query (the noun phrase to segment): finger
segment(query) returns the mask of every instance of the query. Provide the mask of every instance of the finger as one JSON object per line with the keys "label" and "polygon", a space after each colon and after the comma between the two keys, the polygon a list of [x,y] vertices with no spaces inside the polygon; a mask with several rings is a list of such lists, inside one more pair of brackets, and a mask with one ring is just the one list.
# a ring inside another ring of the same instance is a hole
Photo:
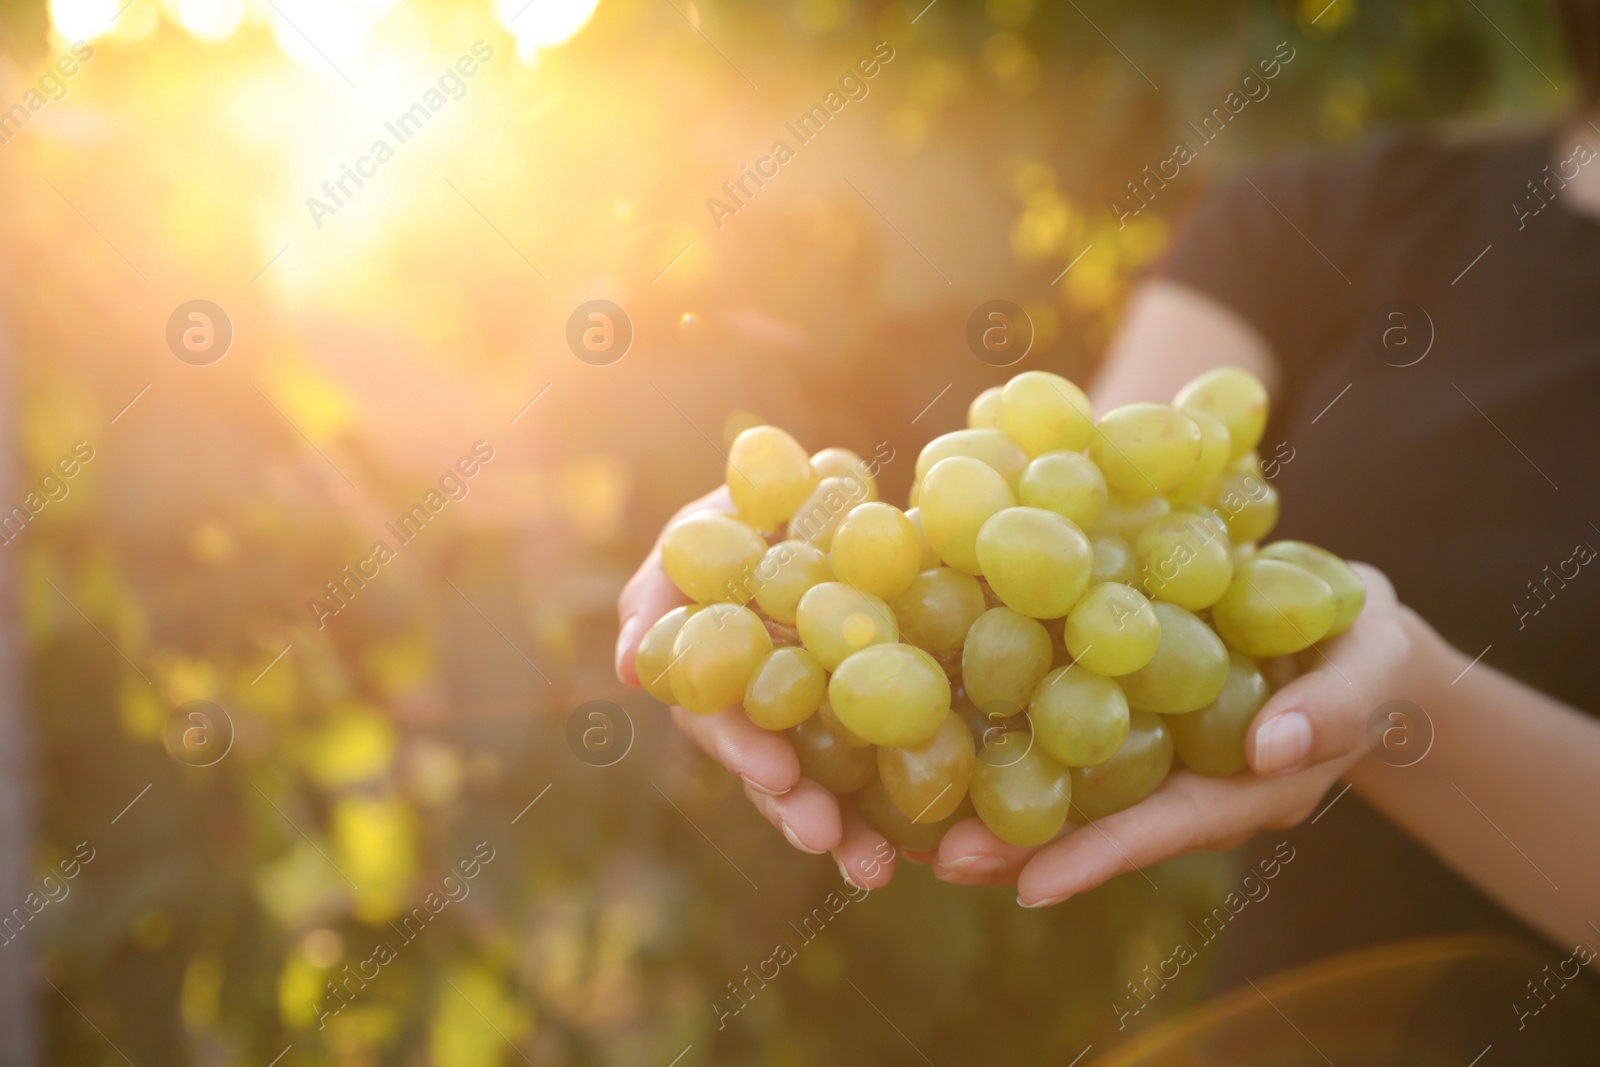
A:
{"label": "finger", "polygon": [[1093,821],[1040,850],[1025,866],[1018,879],[1018,902],[1027,907],[1047,906],[1095,887],[1120,874],[1141,871],[1155,863],[1245,833],[1258,822],[1258,811],[1274,802],[1269,790],[1259,789],[1269,783],[1205,779],[1188,771],[1175,772],[1155,793],[1126,810]]}
{"label": "finger", "polygon": [[661,543],[666,531],[687,514],[706,508],[730,512],[734,509],[725,484],[682,508],[664,526],[651,551],[636,572],[625,585],[618,599],[619,633],[615,656],[616,673],[625,684],[638,686],[634,658],[640,641],[651,626],[673,608],[688,602],[666,575],[661,564]]}
{"label": "finger", "polygon": [[1311,765],[1351,754],[1362,745],[1366,714],[1373,704],[1365,689],[1331,669],[1309,671],[1272,697],[1257,716],[1246,740],[1247,757],[1258,775],[1274,777],[1289,774]]}
{"label": "finger", "polygon": [[696,715],[674,706],[670,712],[678,726],[702,750],[753,789],[771,796],[783,795],[793,789],[801,779],[798,760],[790,743],[782,734],[767,731],[750,722],[741,709],[736,707],[711,715]]}
{"label": "finger", "polygon": [[838,847],[842,839],[842,823],[837,798],[822,786],[807,779],[801,779],[792,790],[780,797],[766,795],[746,785],[745,792],[751,802],[783,835],[792,846],[801,851],[814,855],[821,855]]}
{"label": "finger", "polygon": [[863,889],[877,889],[888,885],[893,876],[898,856],[896,848],[882,835],[868,825],[856,809],[852,800],[842,804],[843,835],[839,845],[835,850],[835,858],[846,881]]}
{"label": "finger", "polygon": [[1026,863],[1039,849],[1011,845],[998,838],[975,816],[963,820],[950,828],[941,840],[934,868],[935,875],[946,882],[967,885],[992,885],[1013,884]]}

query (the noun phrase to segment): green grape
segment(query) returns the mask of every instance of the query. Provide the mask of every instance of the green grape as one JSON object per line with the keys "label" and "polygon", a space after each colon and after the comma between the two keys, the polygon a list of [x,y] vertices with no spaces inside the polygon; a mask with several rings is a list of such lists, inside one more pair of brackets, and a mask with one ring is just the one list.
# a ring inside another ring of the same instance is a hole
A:
{"label": "green grape", "polygon": [[1186,411],[1203,411],[1215,417],[1227,427],[1231,441],[1230,456],[1235,459],[1254,449],[1259,442],[1265,427],[1268,410],[1268,397],[1264,386],[1253,374],[1236,367],[1220,367],[1203,373],[1184,386],[1174,399],[1174,405]]}
{"label": "green grape", "polygon": [[799,724],[817,711],[826,691],[827,676],[813,654],[804,648],[782,647],[773,650],[751,676],[744,695],[744,710],[750,721],[767,730],[780,731]]}
{"label": "green grape", "polygon": [[1093,425],[1093,411],[1089,400],[1077,386],[1061,376],[1041,371],[1027,371],[1014,376],[1003,388],[1000,416],[1000,429],[1011,439],[1016,442],[1032,457],[1052,451],[1080,452],[1088,444]]}
{"label": "green grape", "polygon": [[919,573],[922,549],[918,531],[901,511],[886,503],[866,502],[854,508],[835,533],[830,555],[837,579],[886,600],[904,592]]}
{"label": "green grape", "polygon": [[977,559],[990,586],[1006,605],[1023,614],[1036,618],[1057,618],[1065,615],[1086,590],[1092,567],[1090,542],[1077,526],[1053,511],[1028,507],[1011,507],[994,513],[979,530],[975,543]]}
{"label": "green grape", "polygon": [[1039,684],[1030,698],[1029,712],[1035,743],[1056,761],[1069,766],[1086,766],[1101,763],[1111,758],[1121,747],[1129,732],[1130,714],[1127,699],[1116,681],[1096,674],[1078,664],[1052,670]]}
{"label": "green grape", "polygon": [[1339,556],[1317,546],[1298,541],[1279,541],[1261,548],[1259,552],[1260,557],[1283,560],[1297,565],[1326,581],[1333,591],[1335,603],[1334,619],[1323,639],[1341,634],[1352,625],[1364,605],[1365,587],[1359,575]]}
{"label": "green grape", "polygon": [[1063,629],[1063,643],[1075,661],[1096,674],[1111,677],[1126,675],[1143,667],[1154,657],[1160,641],[1160,624],[1150,601],[1130,586],[1115,582],[1106,582],[1091,586],[1066,617]]}
{"label": "green grape", "polygon": [[841,447],[828,447],[810,457],[810,464],[818,480],[829,477],[852,479],[864,486],[867,500],[879,499],[876,482],[871,470],[857,453]]}
{"label": "green grape", "polygon": [[1017,494],[1020,503],[1025,506],[1048,509],[1062,515],[1083,529],[1088,529],[1097,522],[1107,505],[1108,493],[1104,477],[1097,466],[1086,456],[1077,452],[1056,451],[1043,453],[1029,463],[1019,481]]}
{"label": "green grape", "polygon": [[1161,404],[1133,403],[1111,410],[1098,423],[1088,445],[1089,456],[1101,470],[1111,493],[1133,500],[1162,495],[1179,485],[1193,468],[1201,452],[1201,431],[1192,419],[1176,408]]}
{"label": "green grape", "polygon": [[712,714],[736,705],[743,699],[749,681],[773,647],[766,627],[755,613],[747,608],[729,604],[713,604],[692,615],[684,622],[674,642],[674,655],[669,672],[670,686],[678,704],[695,714]]}
{"label": "green grape", "polygon": [[1198,711],[1171,717],[1167,722],[1177,754],[1190,769],[1207,776],[1222,777],[1233,775],[1247,767],[1245,740],[1254,718],[1269,696],[1266,680],[1253,660],[1237,651],[1230,653],[1229,673],[1222,690],[1215,701]]}
{"label": "green grape", "polygon": [[951,709],[951,689],[943,668],[926,652],[908,644],[881,644],[862,649],[838,665],[829,682],[828,699],[836,716],[851,732],[873,744],[883,746],[914,746],[930,738]]}
{"label": "green grape", "polygon": [[911,523],[916,531],[920,548],[920,557],[918,573],[939,567],[941,565],[937,555],[929,544],[922,530],[920,508],[913,506],[905,512],[906,517]]}
{"label": "green grape", "polygon": [[939,461],[924,479],[919,502],[924,534],[939,557],[948,565],[974,576],[982,570],[975,550],[979,530],[992,515],[1016,504],[1014,495],[1000,474],[980,460],[961,455]]}
{"label": "green grape", "polygon": [[703,510],[694,512],[669,528],[662,538],[662,565],[668,576],[683,593],[698,603],[727,602],[743,604],[752,597],[754,584],[753,573],[766,551],[768,545],[757,531],[737,518],[717,511]]}
{"label": "green grape", "polygon": [[1016,714],[1025,707],[1039,680],[1049,671],[1053,652],[1051,638],[1043,624],[1001,605],[984,612],[972,625],[966,636],[961,659],[961,675],[967,698],[972,704],[986,713]]}
{"label": "green grape", "polygon": [[1191,410],[1186,412],[1201,431],[1201,449],[1195,465],[1180,483],[1165,495],[1175,505],[1202,500],[1209,497],[1216,481],[1231,459],[1231,438],[1227,428],[1219,419],[1207,412],[1199,410]]}
{"label": "green grape", "polygon": [[866,748],[871,747],[870,743],[853,732],[840,721],[834,712],[825,691],[817,713],[819,721],[843,744],[852,748]]}
{"label": "green grape", "polygon": [[915,466],[913,478],[913,493],[916,493],[934,466],[942,460],[953,457],[965,457],[975,459],[987,465],[1000,474],[1010,488],[1014,490],[1028,462],[1028,457],[1018,445],[998,430],[981,428],[955,431],[934,438],[922,449]]}
{"label": "green grape", "polygon": [[808,590],[819,583],[834,580],[833,570],[826,553],[810,543],[799,540],[786,540],[773,545],[768,549],[755,570],[754,594],[757,604],[769,618],[789,626],[794,626],[799,601]]}
{"label": "green grape", "polygon": [[1001,402],[1003,387],[995,386],[983,390],[969,405],[967,423],[968,429],[1000,429],[1000,420]]}
{"label": "green grape", "polygon": [[1147,525],[1171,513],[1171,505],[1165,497],[1156,496],[1136,501],[1130,501],[1112,494],[1108,496],[1106,507],[1091,532],[1095,534],[1109,533],[1130,539]]}
{"label": "green grape", "polygon": [[1245,561],[1254,557],[1259,551],[1256,542],[1234,543],[1231,554],[1235,569]]}
{"label": "green grape", "polygon": [[870,645],[897,642],[898,628],[895,616],[881,599],[839,582],[824,582],[814,586],[803,595],[797,608],[796,625],[803,643],[817,658],[826,671],[834,671],[846,657]]}
{"label": "green grape", "polygon": [[1154,792],[1167,777],[1173,761],[1174,747],[1167,721],[1157,714],[1133,710],[1127,740],[1109,760],[1091,767],[1075,767],[1071,769],[1074,822],[1084,822],[1100,819],[1130,807]]}
{"label": "green grape", "polygon": [[840,477],[829,476],[821,479],[811,493],[795,511],[789,522],[787,536],[809,542],[825,552],[829,550],[837,530],[853,508],[869,500],[867,485],[859,476],[851,475]]}
{"label": "green grape", "polygon": [[966,797],[976,758],[974,741],[966,725],[958,715],[949,711],[932,737],[917,745],[901,747],[882,747],[877,750],[878,777],[896,808],[915,823],[936,823],[951,815]]}
{"label": "green grape", "polygon": [[788,730],[788,736],[797,756],[802,775],[838,795],[855,792],[874,780],[877,772],[877,760],[873,749],[852,747],[841,742],[817,717],[813,716]]}
{"label": "green grape", "polygon": [[896,847],[911,852],[935,852],[949,827],[974,813],[970,799],[964,798],[954,812],[938,822],[928,823],[914,823],[895,806],[882,782],[875,778],[856,795],[856,807],[863,820]]}
{"label": "green grape", "polygon": [[1230,472],[1223,474],[1218,480],[1214,497],[1215,509],[1223,518],[1228,528],[1230,539],[1235,543],[1260,540],[1275,526],[1279,515],[1279,495],[1269,482],[1252,473]]}
{"label": "green grape", "polygon": [[976,578],[948,567],[936,567],[920,573],[908,589],[893,600],[890,606],[899,623],[902,639],[937,656],[949,655],[961,649],[971,626],[986,610],[984,591]]}
{"label": "green grape", "polygon": [[1118,679],[1133,709],[1164,714],[1179,714],[1195,711],[1215,700],[1226,680],[1228,665],[1227,651],[1222,640],[1196,615],[1176,605],[1154,600],[1150,605],[1160,624],[1160,636],[1155,654],[1145,666]]}
{"label": "green grape", "polygon": [[1117,582],[1133,585],[1138,579],[1138,564],[1132,547],[1124,537],[1115,533],[1095,533],[1090,537],[1092,557],[1091,583]]}
{"label": "green grape", "polygon": [[974,808],[986,827],[1002,840],[1020,847],[1039,846],[1053,839],[1065,825],[1072,799],[1072,779],[1069,770],[1045,754],[1035,743],[1020,753],[1013,750],[986,749],[980,752],[971,780],[970,793]]}
{"label": "green grape", "polygon": [[1222,520],[1213,514],[1205,518],[1181,511],[1152,523],[1137,534],[1134,546],[1140,564],[1143,588],[1152,598],[1172,602],[1193,612],[1208,607],[1221,597],[1232,577],[1231,543]]}
{"label": "green grape", "polygon": [[809,458],[797,441],[785,431],[771,425],[760,425],[745,430],[735,438],[729,450],[726,468],[726,482],[734,504],[741,517],[757,530],[772,530],[789,518],[814,487],[816,480]]}
{"label": "green grape", "polygon": [[1334,591],[1328,582],[1298,565],[1258,555],[1237,568],[1232,584],[1211,610],[1216,631],[1230,646],[1251,656],[1263,658],[1286,655],[1306,649],[1326,635],[1335,617]]}
{"label": "green grape", "polygon": [[689,616],[699,610],[699,606],[677,607],[666,614],[649,629],[642,639],[636,655],[635,668],[640,682],[649,694],[666,705],[677,703],[672,691],[668,670],[673,658],[676,638]]}

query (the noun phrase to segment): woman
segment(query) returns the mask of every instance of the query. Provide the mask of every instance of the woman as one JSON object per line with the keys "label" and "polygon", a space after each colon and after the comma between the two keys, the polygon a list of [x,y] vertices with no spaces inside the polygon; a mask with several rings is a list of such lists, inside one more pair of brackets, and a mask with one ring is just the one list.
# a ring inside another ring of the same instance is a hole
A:
{"label": "woman", "polygon": [[[1015,883],[1023,907],[1053,905],[1120,874],[1198,849],[1233,849],[1261,832],[1298,826],[1328,804],[1343,827],[1319,844],[1329,898],[1295,917],[1279,964],[1376,939],[1521,921],[1566,950],[1600,937],[1600,726],[1600,675],[1588,664],[1600,629],[1600,574],[1587,574],[1600,538],[1600,419],[1600,131],[1600,83],[1592,30],[1575,37],[1588,88],[1585,115],[1555,132],[1513,141],[1452,145],[1421,137],[1385,138],[1342,160],[1291,159],[1253,173],[1203,204],[1160,276],[1137,297],[1092,392],[1097,412],[1137,400],[1167,401],[1184,382],[1212,366],[1241,365],[1268,383],[1277,416],[1261,453],[1279,457],[1275,480],[1287,504],[1278,537],[1301,537],[1382,567],[1362,566],[1368,605],[1350,632],[1301,657],[1302,675],[1275,693],[1254,721],[1246,746],[1254,773],[1218,781],[1180,770],[1146,801],[1034,850],[1005,845],[972,818],[951,829],[931,859],[939,878],[967,884]],[[753,727],[737,709],[702,718],[673,709],[682,730],[744,781],[748,797],[797,849],[833,852],[848,880],[875,889],[893,877],[878,835],[800,772],[786,738]],[[619,676],[637,685],[632,659],[644,631],[680,600],[653,553],[620,597]],[[1373,756],[1364,738],[1380,706],[1399,699],[1423,709],[1402,723],[1426,755],[1405,767]],[[1358,930],[1332,897],[1379,902]],[[716,494],[692,506],[728,507]],[[1592,4],[1571,7],[1596,24]]]}

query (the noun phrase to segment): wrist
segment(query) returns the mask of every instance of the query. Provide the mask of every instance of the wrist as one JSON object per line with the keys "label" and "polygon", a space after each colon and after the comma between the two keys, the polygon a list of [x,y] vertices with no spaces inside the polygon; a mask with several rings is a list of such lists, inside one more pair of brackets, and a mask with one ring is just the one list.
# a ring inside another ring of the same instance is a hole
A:
{"label": "wrist", "polygon": [[1399,608],[1400,621],[1409,641],[1408,653],[1398,681],[1399,696],[1425,706],[1434,701],[1440,692],[1450,686],[1469,662],[1468,658],[1451,645],[1417,613],[1402,604]]}

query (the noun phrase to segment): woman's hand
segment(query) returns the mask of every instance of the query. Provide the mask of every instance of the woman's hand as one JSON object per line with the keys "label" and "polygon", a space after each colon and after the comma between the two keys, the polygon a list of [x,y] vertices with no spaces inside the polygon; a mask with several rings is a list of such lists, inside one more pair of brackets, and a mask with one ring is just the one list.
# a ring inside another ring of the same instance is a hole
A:
{"label": "woman's hand", "polygon": [[1357,563],[1367,589],[1367,604],[1354,626],[1341,637],[1298,655],[1302,674],[1273,694],[1256,718],[1245,745],[1254,772],[1218,779],[1179,769],[1156,792],[1133,807],[1078,828],[1040,849],[1019,849],[999,841],[974,819],[955,827],[942,841],[935,870],[945,880],[976,884],[1018,883],[1019,903],[1032,908],[1057,903],[1120,875],[1197,849],[1228,850],[1262,830],[1287,828],[1308,819],[1340,776],[1366,755],[1364,736],[1370,714],[1383,701],[1408,695],[1417,683],[1416,654],[1419,644],[1436,640],[1418,617],[1397,602],[1392,586],[1381,572]]}
{"label": "woman's hand", "polygon": [[[699,748],[743,781],[747,798],[796,849],[813,854],[832,852],[846,880],[866,889],[880,888],[891,879],[895,860],[883,837],[865,824],[850,805],[842,805],[827,789],[801,776],[798,760],[786,736],[756,727],[738,707],[702,717],[675,706],[670,711],[676,724]],[[640,686],[634,661],[643,636],[664,614],[688,601],[666,575],[661,563],[661,545],[659,536],[655,547],[621,592],[618,604],[620,626],[616,655],[616,672],[624,684]],[[725,485],[684,507],[667,523],[668,528],[691,512],[704,509],[734,511]]]}

